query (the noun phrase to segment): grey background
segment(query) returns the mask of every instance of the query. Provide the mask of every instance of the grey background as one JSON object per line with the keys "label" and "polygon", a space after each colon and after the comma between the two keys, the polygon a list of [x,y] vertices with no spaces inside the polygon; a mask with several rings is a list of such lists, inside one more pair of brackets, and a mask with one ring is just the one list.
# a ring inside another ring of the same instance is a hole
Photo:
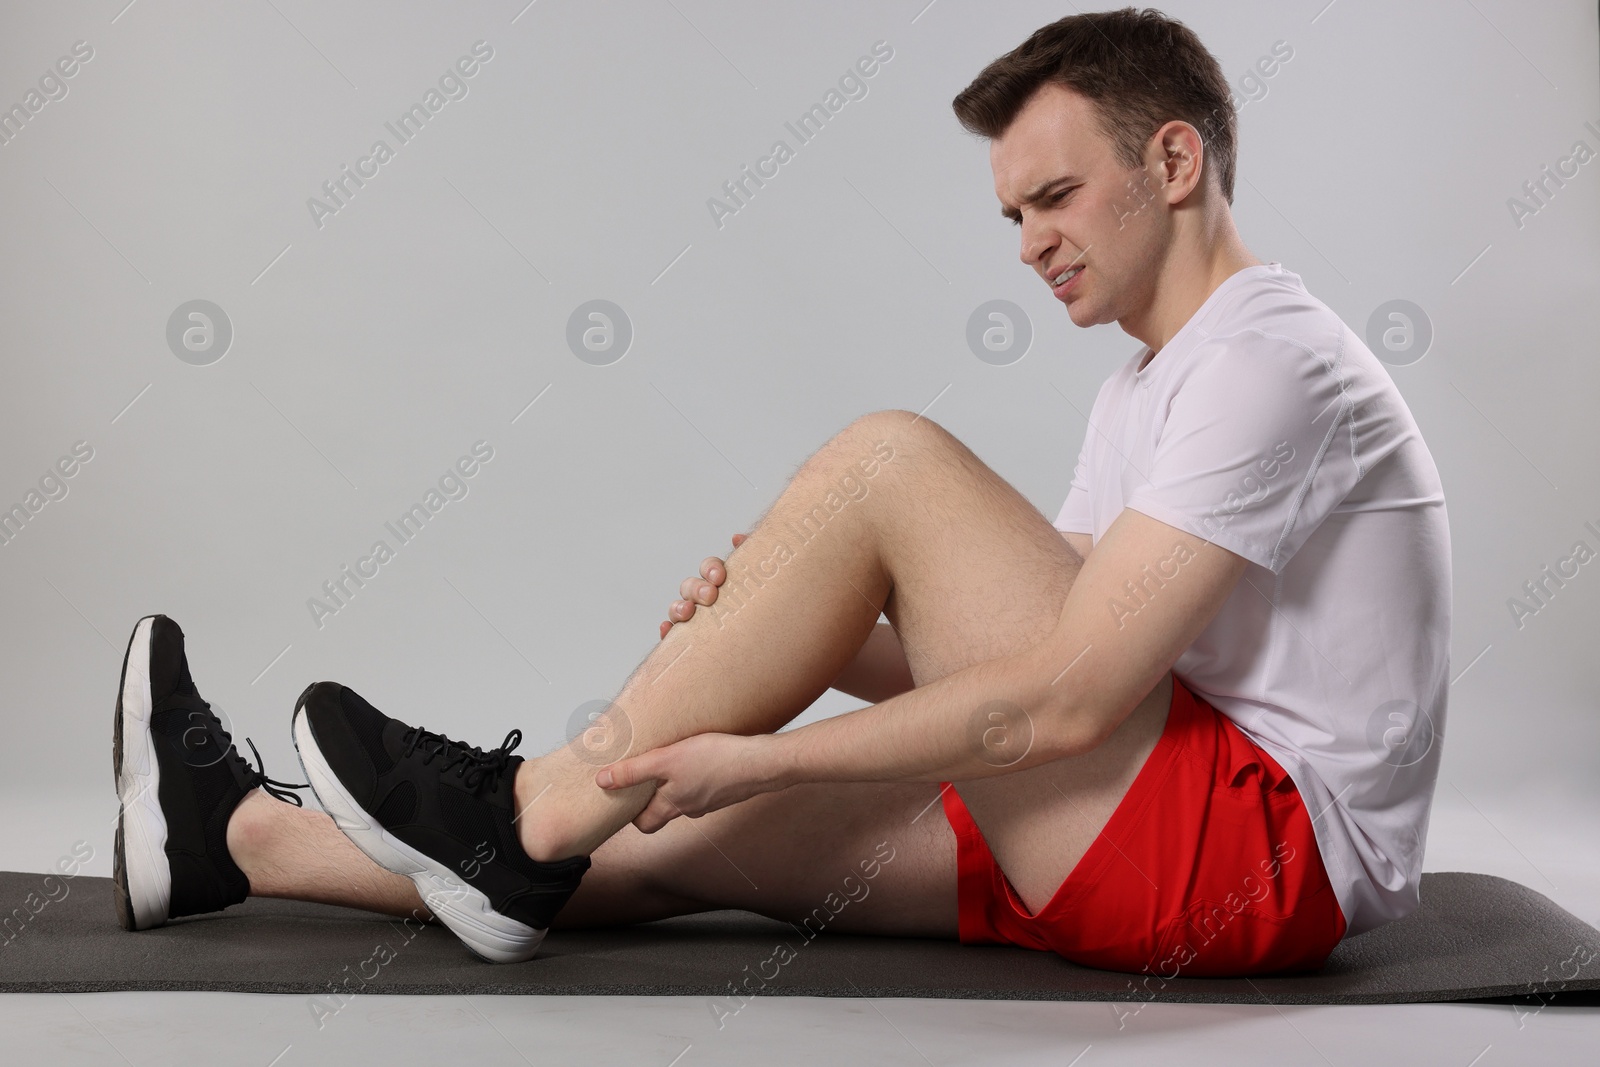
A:
{"label": "grey background", "polygon": [[[859,413],[891,406],[927,410],[1054,518],[1100,381],[1138,347],[1113,325],[1079,331],[1018,256],[1017,232],[999,217],[985,145],[959,129],[948,103],[987,62],[1072,5],[956,1],[758,5],[697,0],[320,3],[304,0],[107,3],[7,4],[0,18],[0,104],[11,104],[80,39],[95,55],[0,153],[0,352],[0,505],[15,503],[80,439],[95,456],[0,554],[6,744],[0,748],[0,802],[38,818],[48,794],[99,795],[114,815],[108,737],[122,648],[137,617],[163,611],[184,625],[200,690],[258,743],[275,778],[299,777],[287,729],[292,700],[309,681],[335,677],[395,714],[490,746],[516,725],[530,754],[559,744],[573,708],[610,695],[651,646],[678,581],[755,519],[810,452]],[[1453,685],[1441,787],[1467,798],[1593,781],[1598,764],[1595,658],[1600,562],[1591,564],[1519,631],[1506,601],[1600,522],[1593,302],[1600,284],[1600,160],[1591,162],[1519,229],[1506,202],[1581,139],[1600,151],[1596,6],[1583,2],[1261,3],[1163,5],[1201,34],[1244,100],[1234,216],[1254,253],[1283,263],[1359,332],[1385,301],[1415,301],[1435,333],[1425,359],[1391,369],[1443,473],[1454,541]],[[358,557],[477,440],[496,454],[429,526],[319,630],[305,602]],[[429,88],[480,39],[495,56],[320,229],[305,205]],[[565,343],[569,315],[596,298],[619,304],[634,328],[630,351],[607,367],[582,362]],[[195,298],[223,307],[234,331],[226,356],[204,367],[179,360],[166,344],[168,316]],[[996,367],[967,348],[968,315],[996,298],[1024,308],[1034,336],[1025,358]],[[881,39],[895,54],[808,145],[785,130]],[[719,230],[705,203],[781,137],[796,156]],[[1279,39],[1295,54],[1256,89],[1241,81]],[[65,823],[36,849],[41,870],[77,833]],[[830,692],[807,717],[860,705]]]}

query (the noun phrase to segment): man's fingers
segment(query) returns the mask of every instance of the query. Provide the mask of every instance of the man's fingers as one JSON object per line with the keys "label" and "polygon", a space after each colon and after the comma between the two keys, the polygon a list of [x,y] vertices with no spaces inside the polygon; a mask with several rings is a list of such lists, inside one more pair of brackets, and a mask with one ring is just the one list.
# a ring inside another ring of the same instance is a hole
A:
{"label": "man's fingers", "polygon": [[633,824],[642,832],[648,834],[655,833],[681,814],[680,810],[671,802],[665,799],[658,791],[640,814],[633,819]]}
{"label": "man's fingers", "polygon": [[[697,605],[708,606],[716,602],[719,586],[725,582],[727,575],[726,562],[719,557],[709,556],[702,561],[699,570],[699,577],[684,578],[679,587],[680,599],[669,605],[667,621],[662,624],[660,632],[663,640],[673,624],[686,621],[693,616]],[[742,533],[732,535],[733,546],[737,548],[749,535]]]}
{"label": "man's fingers", "polygon": [[701,579],[692,577],[684,579],[680,585],[680,596],[683,600],[692,604],[710,604],[715,598],[716,587]]}
{"label": "man's fingers", "polygon": [[717,591],[717,586],[722,580],[721,571],[712,571],[718,576],[715,584],[699,578],[685,578],[680,584],[679,591],[681,599],[691,604],[708,605],[715,602]]}
{"label": "man's fingers", "polygon": [[644,834],[653,834],[665,826],[671,819],[671,815],[663,816],[650,807],[648,807],[633,820],[633,824]]}
{"label": "man's fingers", "polygon": [[602,768],[596,773],[596,782],[600,787],[610,789],[623,789],[657,777],[659,770],[650,752],[638,756],[622,760]]}

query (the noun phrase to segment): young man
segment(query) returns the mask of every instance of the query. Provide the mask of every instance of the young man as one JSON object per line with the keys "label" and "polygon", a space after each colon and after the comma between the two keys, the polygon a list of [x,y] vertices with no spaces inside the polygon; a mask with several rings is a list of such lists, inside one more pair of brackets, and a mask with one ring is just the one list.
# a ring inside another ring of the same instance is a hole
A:
{"label": "young man", "polygon": [[[225,906],[251,892],[438,917],[488,960],[526,960],[550,927],[630,923],[712,908],[744,908],[826,929],[1014,943],[1102,967],[1174,977],[1317,968],[1339,940],[1414,909],[1445,708],[1450,611],[1449,537],[1440,480],[1407,406],[1370,350],[1289,271],[1251,255],[1231,222],[1236,122],[1227,84],[1213,58],[1183,25],[1133,9],[1063,18],[992,63],[953,103],[963,125],[988,139],[1001,213],[1020,226],[1021,257],[1081,326],[1115,321],[1142,346],[1101,388],[1064,505],[1054,525],[932,419],[895,409],[862,416],[812,455],[748,537],[685,583],[661,639],[583,742],[524,762],[517,731],[489,752],[390,718],[338,683],[314,683],[297,702],[292,731],[310,782],[333,819],[269,799],[286,794],[243,761],[191,683],[177,625],[158,615],[135,627],[118,702],[119,907],[130,929]],[[873,706],[776,734],[832,684]]]}

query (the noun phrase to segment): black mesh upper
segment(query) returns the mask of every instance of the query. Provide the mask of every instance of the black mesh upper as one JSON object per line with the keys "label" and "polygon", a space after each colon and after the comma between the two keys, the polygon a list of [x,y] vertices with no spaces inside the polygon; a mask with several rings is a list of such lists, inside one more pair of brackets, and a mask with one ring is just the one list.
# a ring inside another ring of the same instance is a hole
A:
{"label": "black mesh upper", "polygon": [[344,710],[346,722],[371,759],[375,771],[380,775],[387,773],[394,767],[394,760],[383,744],[382,736],[388,717],[379,712],[352,690],[345,688],[341,694],[341,706]]}
{"label": "black mesh upper", "polygon": [[391,827],[408,824],[415,818],[417,805],[417,792],[415,787],[410,781],[402,780],[391,790],[373,813],[376,819],[386,827]]}
{"label": "black mesh upper", "polygon": [[[437,799],[444,827],[450,834],[472,849],[489,836],[490,827],[484,825],[486,812],[485,805],[459,790],[446,785],[439,789]],[[490,841],[490,845],[498,845],[499,841]]]}

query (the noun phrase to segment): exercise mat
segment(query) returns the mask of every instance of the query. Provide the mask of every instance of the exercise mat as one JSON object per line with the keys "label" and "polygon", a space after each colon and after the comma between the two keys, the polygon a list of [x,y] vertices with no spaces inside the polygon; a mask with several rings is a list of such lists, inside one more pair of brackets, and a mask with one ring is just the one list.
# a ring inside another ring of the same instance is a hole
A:
{"label": "exercise mat", "polygon": [[1600,933],[1527,886],[1472,872],[1424,874],[1419,911],[1402,920],[1344,941],[1319,973],[1243,979],[1139,976],[1080,967],[1048,953],[1001,946],[962,946],[954,942],[803,932],[793,925],[744,912],[720,911],[604,930],[552,931],[535,960],[498,966],[475,958],[447,929],[326,905],[253,898],[215,915],[189,917],[149,931],[127,933],[116,924],[110,879],[0,872],[0,992],[231,991],[314,995],[333,1012],[352,994],[704,995],[733,1013],[752,995],[1286,1004],[1399,1003],[1518,997],[1529,1003],[1593,1003],[1600,986]]}

